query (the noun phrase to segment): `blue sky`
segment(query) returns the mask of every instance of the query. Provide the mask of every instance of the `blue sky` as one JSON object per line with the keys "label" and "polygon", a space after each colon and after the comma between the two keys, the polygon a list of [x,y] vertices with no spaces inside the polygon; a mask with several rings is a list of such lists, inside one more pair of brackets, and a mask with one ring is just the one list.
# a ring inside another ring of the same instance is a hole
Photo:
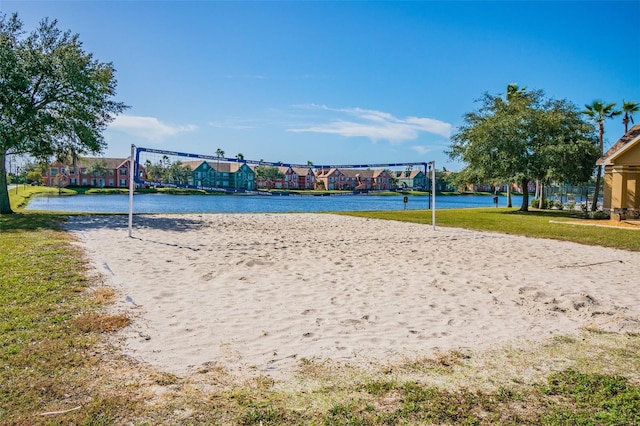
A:
{"label": "blue sky", "polygon": [[[438,169],[458,170],[462,166],[449,160],[445,152],[464,114],[478,106],[473,102],[484,93],[502,94],[509,83],[544,90],[549,97],[567,99],[582,107],[598,98],[607,102],[640,101],[640,34],[635,23],[640,13],[640,1],[536,2],[514,1],[314,2],[116,1],[0,1],[1,13],[17,12],[29,31],[44,17],[58,19],[58,28],[78,33],[85,49],[103,62],[112,62],[117,70],[118,100],[132,107],[114,121],[106,133],[106,156],[127,157],[131,145],[211,155],[220,147],[228,158],[242,152],[247,159],[295,163],[336,164],[435,161]],[[607,144],[615,142],[624,132],[618,117],[605,123]]]}

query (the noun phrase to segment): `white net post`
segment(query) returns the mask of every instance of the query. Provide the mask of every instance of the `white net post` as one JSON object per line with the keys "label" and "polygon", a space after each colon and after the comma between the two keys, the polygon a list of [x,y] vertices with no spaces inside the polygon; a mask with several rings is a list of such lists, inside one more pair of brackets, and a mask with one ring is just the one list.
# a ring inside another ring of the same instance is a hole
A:
{"label": "white net post", "polygon": [[135,176],[135,145],[131,144],[131,153],[129,167],[129,203],[128,226],[128,236],[132,238],[133,214],[133,198],[135,186],[134,178]]}
{"label": "white net post", "polygon": [[432,184],[432,189],[431,187],[432,193],[432,227],[434,231],[436,228],[436,194],[435,165],[435,161],[431,161],[432,174],[431,178]]}

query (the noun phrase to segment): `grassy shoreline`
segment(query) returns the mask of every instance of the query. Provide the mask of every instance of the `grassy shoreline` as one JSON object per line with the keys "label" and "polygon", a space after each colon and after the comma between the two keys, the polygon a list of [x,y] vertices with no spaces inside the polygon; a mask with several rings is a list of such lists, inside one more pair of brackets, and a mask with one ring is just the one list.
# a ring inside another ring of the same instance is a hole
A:
{"label": "grassy shoreline", "polygon": [[[449,351],[372,370],[316,360],[300,360],[299,371],[291,378],[280,380],[265,376],[241,379],[213,365],[191,376],[181,377],[155,370],[121,354],[114,332],[127,325],[130,319],[112,309],[118,294],[91,274],[87,261],[69,234],[60,229],[68,214],[26,213],[0,216],[0,424],[30,425],[45,424],[128,424],[355,425],[430,424],[640,424],[640,336],[587,330],[576,336],[556,336],[546,342],[523,347],[496,348],[486,353]],[[566,221],[574,219],[559,212],[534,212],[522,215],[511,209],[464,209],[438,212],[437,226],[452,226],[601,245],[628,250],[640,250],[640,234],[633,231],[549,223],[549,219]],[[343,213],[366,217],[430,224],[431,212],[421,211]],[[12,195],[12,206],[29,198],[29,188]]]}

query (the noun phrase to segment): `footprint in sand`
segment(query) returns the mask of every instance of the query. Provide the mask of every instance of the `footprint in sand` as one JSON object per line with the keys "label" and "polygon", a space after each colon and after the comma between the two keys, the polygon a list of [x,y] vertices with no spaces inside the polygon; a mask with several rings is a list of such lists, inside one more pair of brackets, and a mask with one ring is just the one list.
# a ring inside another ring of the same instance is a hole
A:
{"label": "footprint in sand", "polygon": [[258,266],[267,266],[273,264],[270,262],[259,260],[250,260],[246,262],[245,265],[249,267]]}
{"label": "footprint in sand", "polygon": [[207,272],[209,273],[204,274],[199,278],[204,281],[211,281],[213,278],[213,273],[211,272]]}

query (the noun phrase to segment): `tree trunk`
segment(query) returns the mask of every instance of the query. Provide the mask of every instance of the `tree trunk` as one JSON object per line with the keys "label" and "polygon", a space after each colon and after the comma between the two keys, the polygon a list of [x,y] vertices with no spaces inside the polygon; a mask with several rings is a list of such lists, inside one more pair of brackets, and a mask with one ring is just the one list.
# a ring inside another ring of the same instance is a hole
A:
{"label": "tree trunk", "polygon": [[598,164],[598,170],[596,180],[596,186],[594,192],[593,200],[591,208],[591,211],[595,211],[597,210],[597,206],[601,181],[602,170],[602,166]]}
{"label": "tree trunk", "polygon": [[522,188],[522,204],[519,210],[520,211],[524,212],[528,212],[528,183],[529,183],[528,179],[524,178],[523,178],[521,182]]}
{"label": "tree trunk", "polygon": [[14,213],[11,208],[10,204],[9,195],[7,184],[6,161],[6,153],[1,151],[0,156],[0,214],[10,214]]}
{"label": "tree trunk", "polygon": [[508,183],[507,186],[507,207],[510,208],[512,207],[511,187],[511,183]]}
{"label": "tree trunk", "polygon": [[[591,211],[597,211],[597,206],[599,195],[600,184],[602,175],[602,165],[598,165],[598,169],[596,181],[596,185],[594,191],[594,195],[592,204]],[[599,122],[599,151],[600,157],[602,157],[604,153],[603,151],[603,147],[604,127],[603,122]]]}
{"label": "tree trunk", "polygon": [[539,196],[540,194],[539,201],[539,209],[544,209],[546,208],[545,203],[545,185],[541,180],[539,183]]}

